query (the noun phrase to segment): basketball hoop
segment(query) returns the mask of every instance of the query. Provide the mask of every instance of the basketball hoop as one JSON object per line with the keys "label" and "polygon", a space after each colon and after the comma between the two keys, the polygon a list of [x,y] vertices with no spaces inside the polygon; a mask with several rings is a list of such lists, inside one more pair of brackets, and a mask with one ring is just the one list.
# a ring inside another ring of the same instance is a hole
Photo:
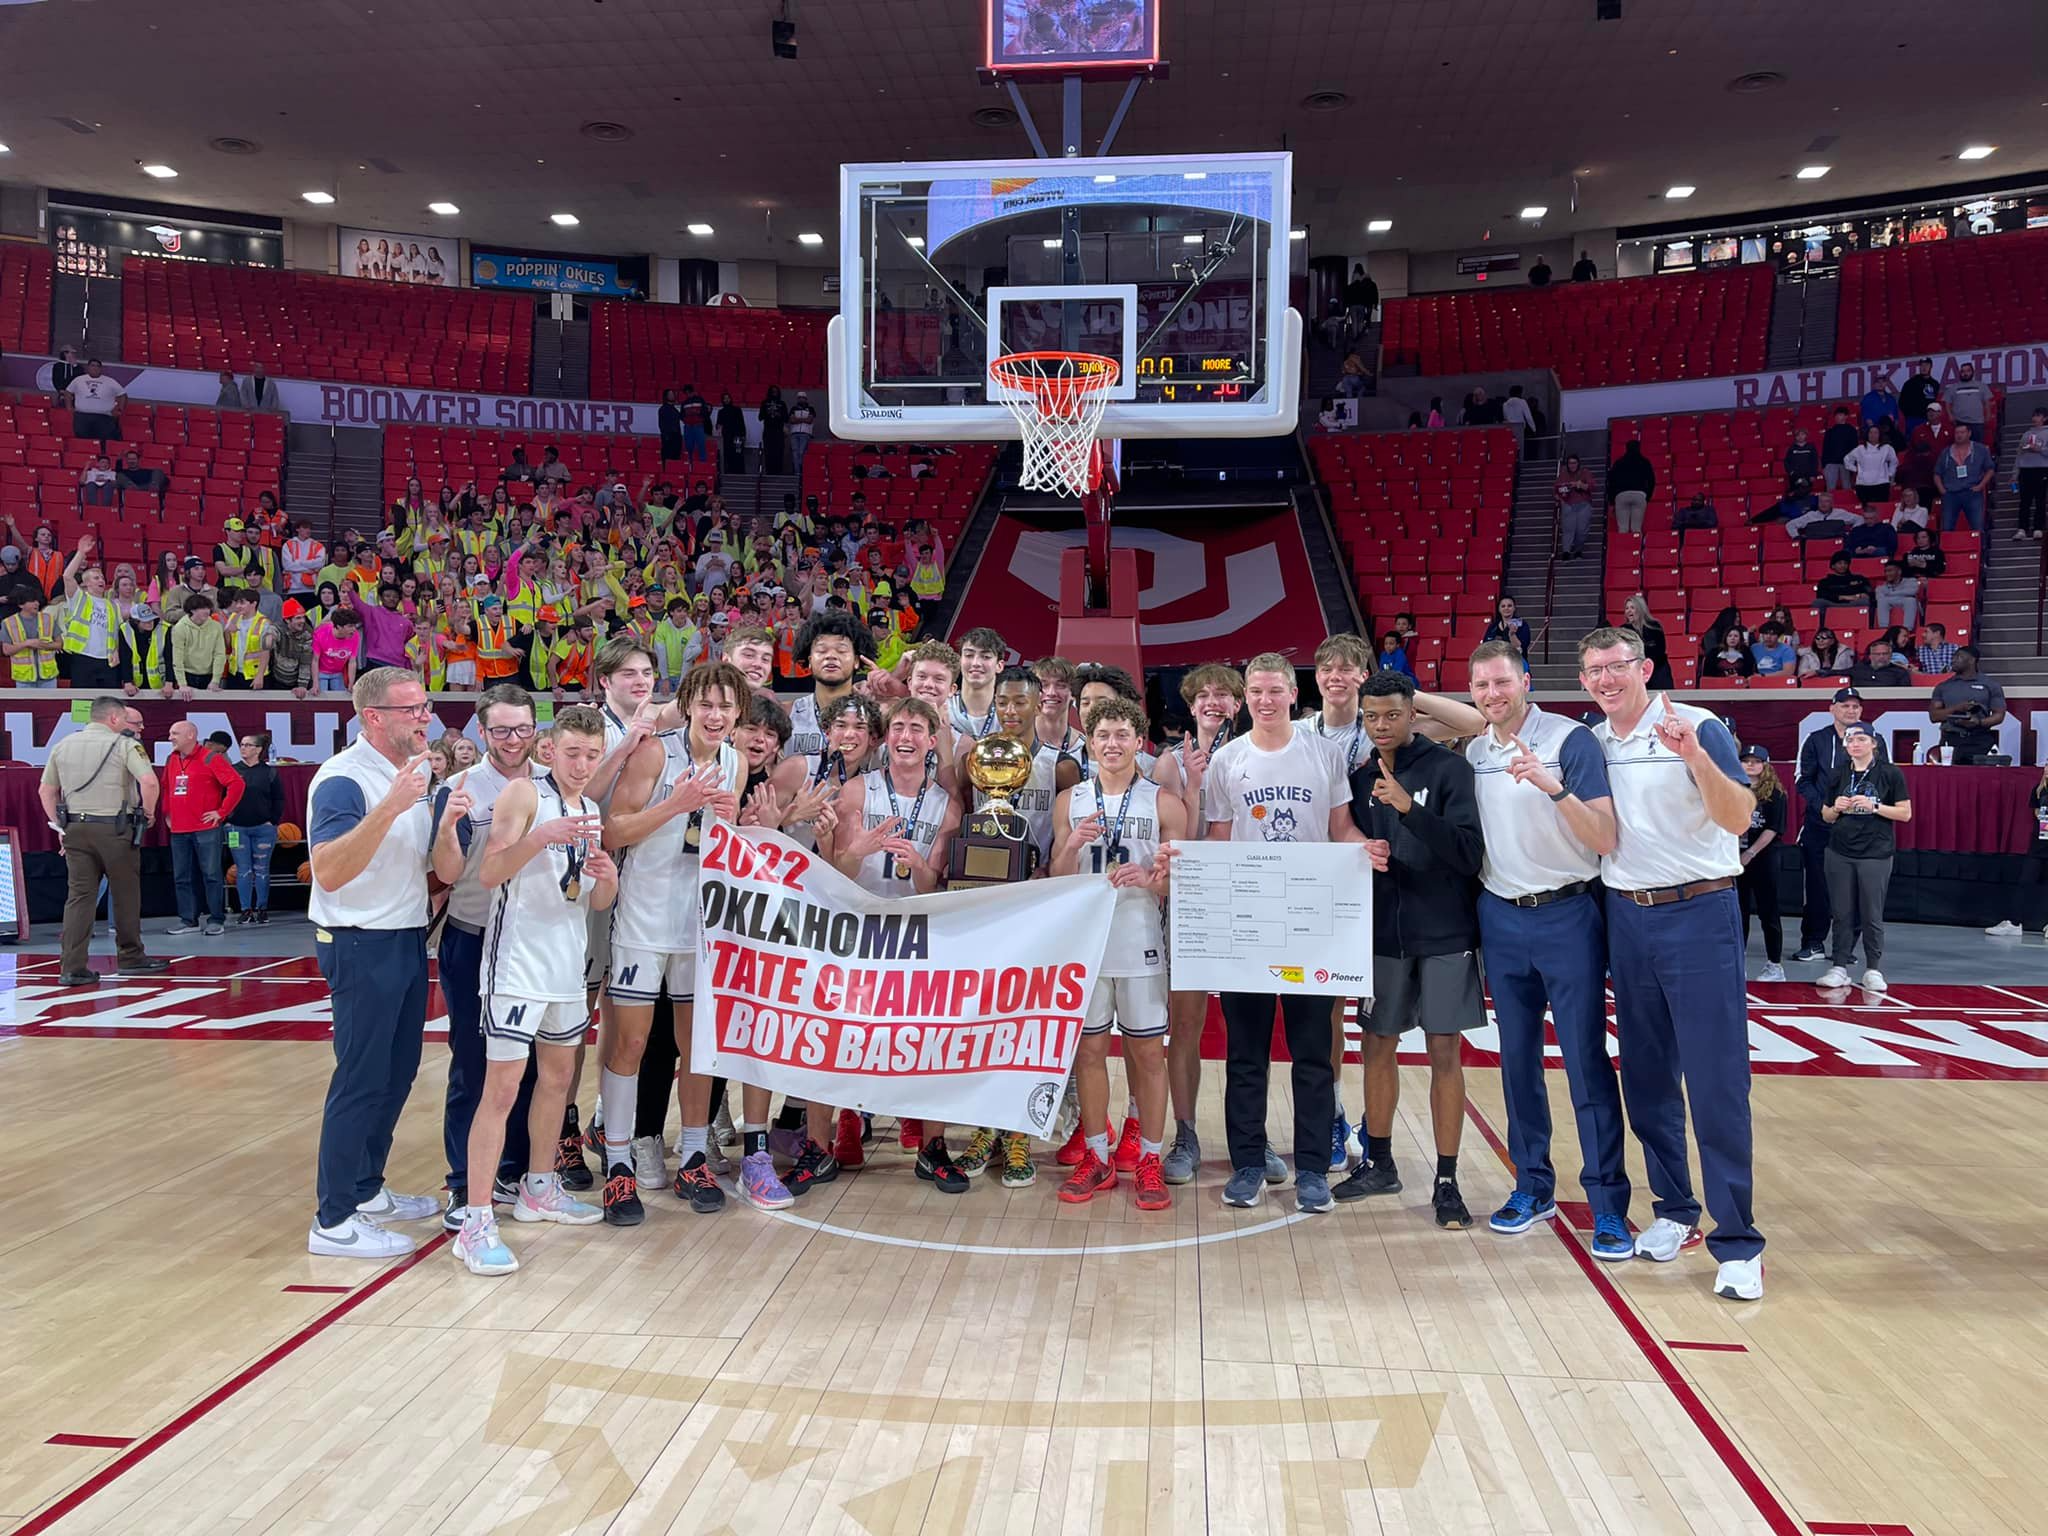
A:
{"label": "basketball hoop", "polygon": [[1019,425],[1023,450],[1022,488],[1085,498],[1094,488],[1100,476],[1097,437],[1112,387],[1121,371],[1116,359],[1095,354],[1063,351],[1033,351],[1000,356],[989,365],[990,380],[1004,391],[1002,399]]}

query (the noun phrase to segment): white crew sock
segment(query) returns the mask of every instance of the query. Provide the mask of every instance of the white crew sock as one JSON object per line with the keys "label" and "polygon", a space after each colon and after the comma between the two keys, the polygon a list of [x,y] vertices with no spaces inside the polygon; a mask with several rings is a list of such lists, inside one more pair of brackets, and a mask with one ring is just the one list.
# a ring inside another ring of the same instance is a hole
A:
{"label": "white crew sock", "polygon": [[615,1165],[631,1168],[630,1135],[637,1115],[638,1074],[628,1075],[601,1068],[600,1081],[600,1102],[603,1112],[605,1174]]}
{"label": "white crew sock", "polygon": [[1086,1146],[1099,1160],[1107,1162],[1109,1157],[1109,1139],[1107,1133],[1097,1133],[1086,1136]]}
{"label": "white crew sock", "polygon": [[528,1173],[522,1177],[525,1190],[536,1197],[545,1195],[553,1185],[556,1175],[552,1172]]}
{"label": "white crew sock", "polygon": [[693,1156],[708,1156],[708,1126],[682,1126],[676,1152],[686,1166]]}
{"label": "white crew sock", "polygon": [[1144,1139],[1141,1134],[1140,1142],[1141,1155],[1158,1156],[1162,1153],[1162,1142]]}

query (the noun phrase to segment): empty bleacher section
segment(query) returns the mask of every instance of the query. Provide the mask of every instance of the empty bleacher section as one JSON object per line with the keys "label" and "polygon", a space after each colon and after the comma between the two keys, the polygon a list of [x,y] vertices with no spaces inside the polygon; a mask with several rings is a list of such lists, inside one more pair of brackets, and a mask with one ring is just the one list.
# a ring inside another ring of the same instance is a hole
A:
{"label": "empty bleacher section", "polygon": [[524,395],[530,390],[533,311],[531,299],[481,290],[445,290],[405,287],[304,273],[130,257],[123,264],[123,354],[126,361],[187,369],[249,371],[260,363],[272,376]]}
{"label": "empty bleacher section", "polygon": [[285,431],[281,417],[130,401],[121,418],[124,439],[106,445],[116,462],[127,449],[136,449],[143,464],[170,477],[160,512],[156,491],[128,489],[115,507],[80,505],[80,479],[100,448],[91,440],[71,436],[68,413],[51,407],[47,397],[0,395],[0,506],[27,534],[44,522],[57,529],[59,548],[70,549],[81,532],[95,532],[108,559],[140,561],[167,549],[185,553],[217,540],[222,523],[251,507],[263,491],[282,491]]}
{"label": "empty bleacher section", "polygon": [[590,330],[590,386],[593,398],[652,401],[666,388],[683,389],[692,384],[715,406],[726,391],[742,406],[758,406],[770,384],[780,386],[787,399],[799,388],[819,388],[825,380],[824,340],[827,314],[730,306],[647,305],[608,301],[593,303]]}
{"label": "empty bleacher section", "polygon": [[625,482],[636,505],[646,478],[681,483],[680,464],[663,473],[657,438],[637,435],[565,434],[393,424],[383,429],[383,503],[387,508],[403,496],[408,477],[417,476],[430,502],[444,486],[459,495],[472,482],[486,504],[515,448],[524,448],[529,462],[539,466],[546,448],[555,447],[572,474],[571,487],[598,486],[608,475]]}
{"label": "empty bleacher section", "polygon": [[1764,365],[1773,281],[1772,269],[1759,265],[1693,275],[1639,278],[1482,292],[1445,293],[1389,300],[1384,307],[1384,354],[1386,365],[1414,365],[1424,376],[1552,367],[1564,388],[1584,388],[1757,371]]}
{"label": "empty bleacher section", "polygon": [[1310,438],[1310,458],[1329,495],[1333,520],[1376,642],[1400,611],[1412,612],[1422,643],[1408,652],[1423,687],[1464,688],[1469,651],[1481,638],[1498,595],[1514,498],[1517,439],[1510,428],[1480,428],[1406,432],[1325,434]]}
{"label": "empty bleacher section", "polygon": [[54,262],[47,246],[0,242],[0,351],[40,354],[51,351],[51,306]]}
{"label": "empty bleacher section", "polygon": [[1888,247],[1849,255],[1841,268],[1838,355],[1847,358],[1876,358],[2048,340],[2048,228],[1991,236]]}
{"label": "empty bleacher section", "polygon": [[[899,525],[911,519],[929,520],[951,550],[973,513],[997,457],[997,445],[976,443],[938,445],[943,451],[927,456],[912,444],[858,445],[834,441],[814,445],[806,462],[806,482],[826,515],[846,515],[856,491],[864,497],[867,509],[883,522]],[[913,475],[912,468],[921,462],[929,463],[931,473]]]}
{"label": "empty bleacher section", "polygon": [[[1631,439],[1639,439],[1659,478],[1642,536],[1608,531],[1603,600],[1608,621],[1619,622],[1627,597],[1640,590],[1666,631],[1676,686],[1695,686],[1701,642],[1715,617],[1731,607],[1750,630],[1777,606],[1787,608],[1804,643],[1820,623],[1812,609],[1815,589],[1840,539],[1796,540],[1779,521],[1751,525],[1750,516],[1774,504],[1784,489],[1783,454],[1797,427],[1804,427],[1817,447],[1838,403],[1856,413],[1855,401],[1781,408],[1615,419],[1609,423],[1610,454],[1617,457]],[[1981,567],[1981,538],[1966,527],[1938,535],[1947,570],[1926,585],[1924,618],[1946,625],[1950,642],[1962,643],[1972,635]],[[1705,495],[1718,511],[1719,527],[1671,532],[1672,513],[1696,494]],[[1880,629],[1838,607],[1830,610],[1826,624],[1860,655]],[[1852,567],[1875,583],[1883,579],[1880,559],[1855,560]],[[1798,686],[1794,678],[1757,677],[1745,685],[1758,688]],[[1807,686],[1833,688],[1842,680],[1829,672],[1807,679]],[[1713,687],[1745,687],[1740,678],[1715,678]],[[1853,509],[1853,499],[1845,490],[1837,500]]]}

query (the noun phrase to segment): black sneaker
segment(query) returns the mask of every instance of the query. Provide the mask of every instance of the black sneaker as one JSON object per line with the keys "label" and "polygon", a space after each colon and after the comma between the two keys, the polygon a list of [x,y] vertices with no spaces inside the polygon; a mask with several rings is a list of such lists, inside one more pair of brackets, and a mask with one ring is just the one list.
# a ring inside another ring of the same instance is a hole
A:
{"label": "black sneaker", "polygon": [[460,1233],[463,1223],[463,1213],[466,1208],[466,1192],[450,1187],[446,1189],[446,1201],[441,1224],[446,1233]]}
{"label": "black sneaker", "polygon": [[916,1177],[934,1184],[939,1191],[950,1194],[964,1194],[970,1187],[970,1179],[953,1161],[941,1138],[933,1138],[921,1148],[915,1166]]}
{"label": "black sneaker", "polygon": [[639,1225],[644,1219],[644,1208],[638,1194],[637,1182],[630,1166],[615,1163],[611,1168],[604,1187],[603,1198],[604,1219],[607,1224],[620,1227]]}
{"label": "black sneaker", "polygon": [[783,1180],[785,1186],[793,1196],[801,1196],[813,1185],[833,1182],[837,1177],[841,1167],[830,1151],[816,1141],[806,1137],[801,1144],[796,1159]]}
{"label": "black sneaker", "polygon": [[270,914],[267,907],[256,909],[253,920],[258,926],[268,925],[270,921]]}
{"label": "black sneaker", "polygon": [[594,1187],[594,1172],[584,1156],[585,1140],[578,1127],[578,1112],[573,1104],[566,1111],[563,1131],[558,1143],[555,1168],[565,1189],[573,1191],[588,1191]]}
{"label": "black sneaker", "polygon": [[673,1191],[677,1199],[687,1201],[693,1211],[700,1214],[713,1214],[724,1207],[726,1198],[708,1164],[705,1153],[694,1153],[675,1175]]}
{"label": "black sneaker", "polygon": [[1461,1230],[1472,1226],[1472,1217],[1462,1197],[1455,1178],[1439,1177],[1435,1182],[1433,1202],[1436,1225],[1448,1229]]}
{"label": "black sneaker", "polygon": [[1402,1187],[1397,1167],[1390,1158],[1384,1162],[1363,1162],[1349,1176],[1332,1186],[1331,1194],[1337,1201],[1350,1201],[1369,1196],[1398,1193]]}
{"label": "black sneaker", "polygon": [[1826,958],[1824,949],[1817,945],[1805,945],[1790,957],[1794,962],[1805,963],[1816,962]]}

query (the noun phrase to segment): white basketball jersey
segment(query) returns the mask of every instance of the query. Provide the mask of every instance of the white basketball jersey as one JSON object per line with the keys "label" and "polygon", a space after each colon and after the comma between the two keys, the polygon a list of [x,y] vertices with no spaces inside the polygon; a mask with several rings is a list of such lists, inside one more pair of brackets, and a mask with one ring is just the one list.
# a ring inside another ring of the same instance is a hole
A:
{"label": "white basketball jersey", "polygon": [[[588,914],[594,882],[583,868],[586,851],[568,843],[548,844],[490,895],[492,902],[484,939],[483,996],[581,1002],[585,996],[584,979]],[[567,801],[549,774],[533,779],[537,797],[532,826],[568,815],[596,814],[594,803],[581,799]]]}
{"label": "white basketball jersey", "polygon": [[[612,945],[662,953],[695,952],[698,940],[698,852],[708,809],[670,818],[646,839],[624,851],[611,931]],[[661,738],[665,752],[661,775],[646,804],[649,809],[667,799],[681,781],[696,773],[688,752],[686,732]],[[717,761],[724,784],[737,797],[746,780],[744,757],[729,743],[720,743]]]}
{"label": "white basketball jersey", "polygon": [[955,732],[977,741],[996,732],[997,724],[992,700],[985,714],[971,717],[960,694],[956,693],[947,701],[946,720]]}
{"label": "white basketball jersey", "polygon": [[[952,807],[952,796],[932,777],[921,791],[906,796],[892,791],[886,768],[863,774],[863,829],[871,829],[899,816],[906,824],[906,835],[927,860],[931,858],[937,835]],[[884,896],[907,896],[917,893],[909,877],[889,871],[895,860],[886,852],[876,852],[865,857],[853,878],[863,889]]]}
{"label": "white basketball jersey", "polygon": [[470,838],[463,871],[449,891],[448,917],[471,930],[481,931],[491,915],[494,893],[481,887],[478,877],[490,831],[494,804],[509,780],[487,759],[456,775],[450,782],[466,785],[474,803],[468,815]]}
{"label": "white basketball jersey", "polygon": [[[1082,873],[1107,874],[1117,861],[1142,866],[1153,862],[1159,849],[1158,785],[1142,777],[1135,779],[1126,794],[1105,796],[1097,782],[1077,784],[1069,800],[1070,826],[1100,815],[1103,834],[1081,849],[1079,868]],[[1119,889],[1101,965],[1101,975],[1115,977],[1155,975],[1163,969],[1165,958],[1161,904],[1150,891],[1138,888]],[[1110,851],[1117,846],[1124,851],[1120,861]]]}
{"label": "white basketball jersey", "polygon": [[1296,730],[1308,732],[1334,742],[1345,758],[1347,774],[1355,770],[1364,757],[1373,751],[1370,739],[1364,735],[1361,716],[1356,716],[1349,727],[1337,728],[1325,726],[1321,711],[1311,711],[1296,720]]}
{"label": "white basketball jersey", "polygon": [[798,697],[789,709],[792,733],[783,753],[783,757],[798,756],[816,757],[824,747],[825,735],[819,716],[815,693],[808,693]]}

